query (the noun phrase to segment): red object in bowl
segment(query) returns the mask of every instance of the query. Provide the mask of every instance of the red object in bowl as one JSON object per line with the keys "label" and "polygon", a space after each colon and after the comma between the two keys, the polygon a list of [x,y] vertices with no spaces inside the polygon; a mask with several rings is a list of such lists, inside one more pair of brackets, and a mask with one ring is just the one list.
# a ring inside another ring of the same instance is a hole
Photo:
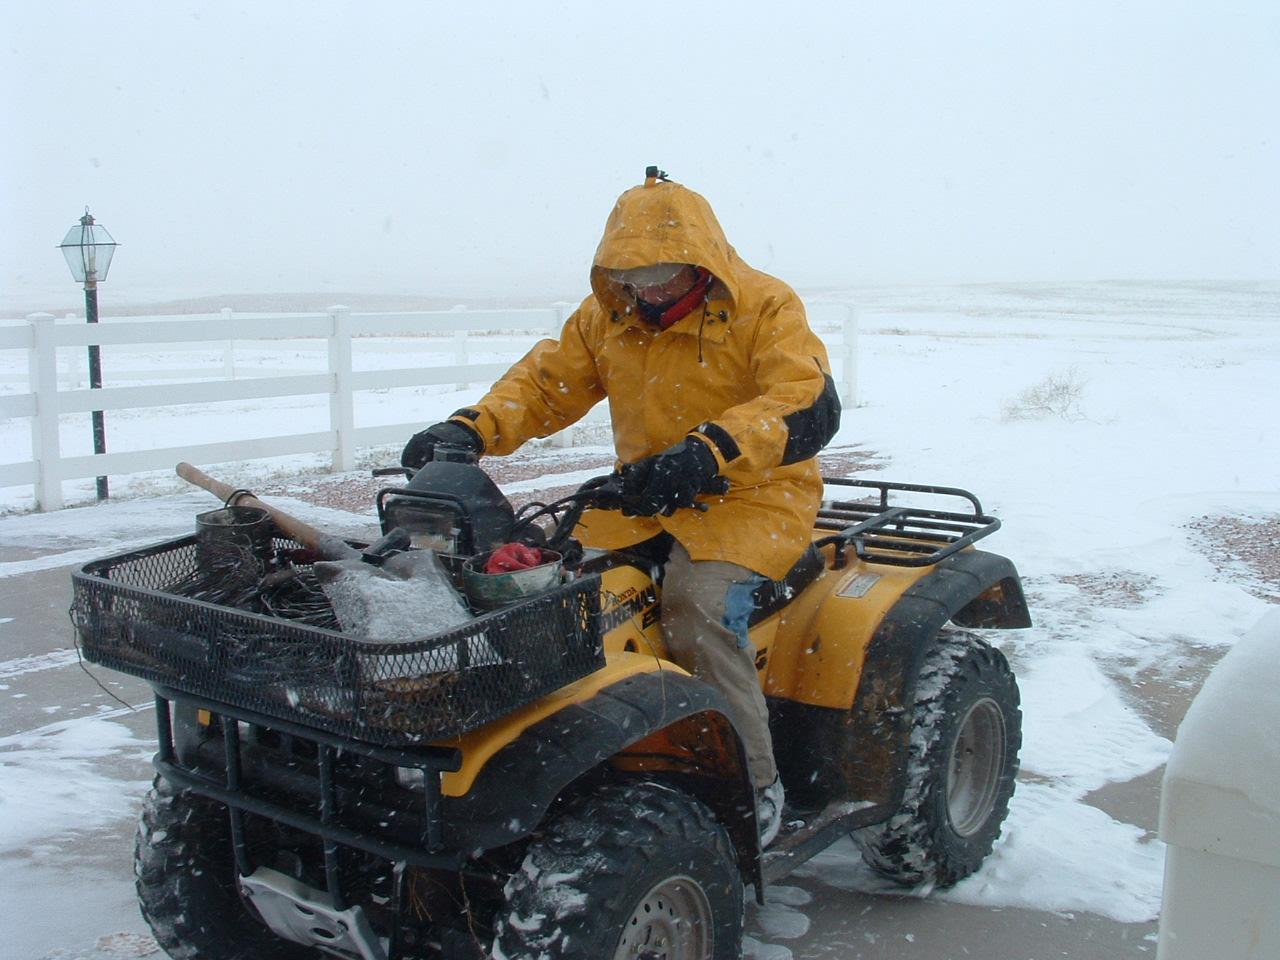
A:
{"label": "red object in bowl", "polygon": [[543,561],[542,550],[519,543],[508,543],[494,550],[485,564],[485,572],[489,574],[499,574],[528,569],[542,565]]}

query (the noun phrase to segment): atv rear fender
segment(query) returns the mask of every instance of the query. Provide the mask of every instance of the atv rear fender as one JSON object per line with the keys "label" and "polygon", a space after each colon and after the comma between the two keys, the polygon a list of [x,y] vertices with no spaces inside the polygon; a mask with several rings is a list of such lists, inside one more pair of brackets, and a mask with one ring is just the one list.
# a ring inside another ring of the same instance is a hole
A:
{"label": "atv rear fender", "polygon": [[843,772],[850,796],[896,807],[903,789],[916,679],[923,659],[941,628],[949,621],[970,628],[1020,628],[1032,625],[1016,568],[1006,557],[979,551],[967,551],[947,559],[907,589],[877,627],[866,650],[863,665],[849,717],[853,739],[860,747],[853,769]]}
{"label": "atv rear fender", "polygon": [[1005,557],[969,549],[929,567],[884,566],[860,561],[838,573],[827,572],[826,585],[813,588],[784,611],[769,653],[769,667],[764,690],[766,696],[801,704],[847,711],[865,692],[886,686],[898,692],[890,699],[899,699],[904,675],[912,676],[924,646],[948,620],[969,628],[1011,628],[1031,625],[1017,572]]}

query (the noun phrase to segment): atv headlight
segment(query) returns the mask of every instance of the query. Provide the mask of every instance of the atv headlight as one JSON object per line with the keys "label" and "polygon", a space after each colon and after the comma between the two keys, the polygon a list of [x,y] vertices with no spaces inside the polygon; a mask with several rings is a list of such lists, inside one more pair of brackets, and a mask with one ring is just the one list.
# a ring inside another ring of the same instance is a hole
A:
{"label": "atv headlight", "polygon": [[382,525],[384,534],[397,526],[409,532],[413,548],[429,548],[442,553],[457,553],[460,545],[461,529],[459,514],[447,504],[429,500],[405,497],[392,497],[385,502]]}

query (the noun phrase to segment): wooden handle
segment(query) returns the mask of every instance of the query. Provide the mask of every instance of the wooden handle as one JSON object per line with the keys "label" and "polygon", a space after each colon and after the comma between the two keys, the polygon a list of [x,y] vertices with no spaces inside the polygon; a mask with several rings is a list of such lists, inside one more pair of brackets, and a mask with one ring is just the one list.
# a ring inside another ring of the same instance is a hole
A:
{"label": "wooden handle", "polygon": [[183,462],[176,465],[177,476],[211,493],[230,506],[243,506],[256,507],[266,511],[280,530],[289,537],[318,552],[326,559],[339,560],[357,557],[361,554],[340,538],[323,532],[288,514],[263,502],[251,493],[231,486],[212,477],[190,464]]}
{"label": "wooden handle", "polygon": [[212,493],[225,503],[236,490],[226,484],[211,477],[189,463],[181,462],[175,468],[177,475],[183,479]]}

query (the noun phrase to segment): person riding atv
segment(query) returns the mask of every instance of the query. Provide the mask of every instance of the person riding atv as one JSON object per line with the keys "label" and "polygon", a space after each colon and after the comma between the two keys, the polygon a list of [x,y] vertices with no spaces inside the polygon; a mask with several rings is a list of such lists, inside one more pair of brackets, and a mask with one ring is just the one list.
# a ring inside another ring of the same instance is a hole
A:
{"label": "person riding atv", "polygon": [[644,184],[622,193],[608,219],[589,274],[592,292],[566,322],[557,341],[542,341],[507,372],[479,402],[416,434],[403,449],[402,465],[416,469],[431,461],[436,444],[458,445],[479,454],[508,455],[530,439],[549,436],[580,420],[601,398],[609,398],[614,442],[627,493],[640,498],[628,515],[596,510],[583,517],[578,534],[585,546],[620,550],[659,537],[667,560],[661,622],[673,661],[724,694],[746,747],[751,779],[757,791],[763,844],[771,842],[780,827],[783,799],[748,627],[760,584],[782,578],[808,548],[823,489],[815,455],[835,436],[841,411],[824,344],[808,326],[802,301],[787,284],[747,265],[730,244],[705,198],[650,166]]}
{"label": "person riding atv", "polygon": [[[73,621],[86,660],[148,680],[155,693],[157,779],[143,806],[134,853],[139,905],[160,946],[176,960],[314,960],[325,955],[357,960],[733,960],[742,956],[745,887],[763,904],[766,889],[841,838],[853,836],[871,870],[906,888],[949,887],[980,868],[1000,834],[1015,787],[1022,727],[1017,682],[1003,654],[979,631],[1028,627],[1031,619],[1015,564],[978,546],[1001,526],[962,488],[819,475],[813,457],[837,429],[839,410],[823,350],[790,289],[740,262],[701,197],[656,175],[618,201],[592,272],[593,291],[554,341],[542,341],[478,404],[415,436],[403,451],[405,483],[377,493],[381,538],[368,545],[326,535],[183,463],[177,472],[218,496],[226,508],[197,517],[196,534],[93,562],[74,575]],[[477,461],[566,426],[609,394],[620,468],[558,500],[515,508]],[[442,585],[459,618],[440,624],[416,600]],[[416,612],[384,609],[392,590]]]}

